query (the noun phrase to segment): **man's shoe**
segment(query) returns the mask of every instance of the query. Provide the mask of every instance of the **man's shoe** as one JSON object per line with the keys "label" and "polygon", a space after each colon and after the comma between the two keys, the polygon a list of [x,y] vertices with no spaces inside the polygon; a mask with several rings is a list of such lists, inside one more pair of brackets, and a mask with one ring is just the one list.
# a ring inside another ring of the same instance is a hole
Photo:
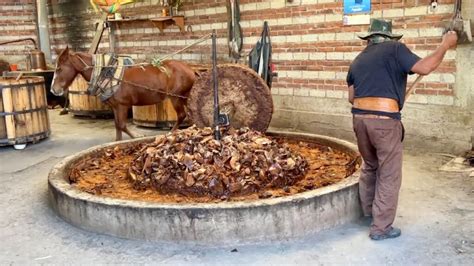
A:
{"label": "man's shoe", "polygon": [[396,238],[400,236],[401,234],[401,230],[398,228],[396,228],[392,227],[387,233],[383,234],[370,234],[369,236],[371,239],[376,241],[381,240],[392,238]]}

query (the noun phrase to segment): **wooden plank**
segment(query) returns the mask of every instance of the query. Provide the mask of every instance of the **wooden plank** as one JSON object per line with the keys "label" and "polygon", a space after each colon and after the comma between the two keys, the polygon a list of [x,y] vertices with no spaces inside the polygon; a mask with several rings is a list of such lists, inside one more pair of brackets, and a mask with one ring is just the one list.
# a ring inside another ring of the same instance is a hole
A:
{"label": "wooden plank", "polygon": [[[35,128],[37,124],[37,119],[34,119],[35,114],[39,112],[37,111],[33,112],[31,112],[26,114],[26,119],[27,129],[28,135],[32,135],[36,133],[37,133],[37,129],[35,129]],[[34,93],[36,86],[37,85],[33,85],[29,84],[25,92],[25,105],[27,109],[28,110],[32,110],[33,101],[34,101],[31,96],[33,91]],[[34,82],[37,80],[33,79],[32,81]]]}
{"label": "wooden plank", "polygon": [[[49,119],[47,109],[45,110],[37,111],[34,116],[36,120],[35,122],[36,126],[36,133],[43,133],[49,130]],[[34,104],[36,108],[42,108],[47,107],[46,95],[45,91],[44,84],[40,85],[35,86],[34,95]]]}
{"label": "wooden plank", "polygon": [[[12,112],[14,111],[13,104],[12,93],[12,89],[10,88],[4,88],[2,91],[3,104],[4,112]],[[6,115],[8,116],[5,116],[6,138],[8,139],[17,137],[16,136],[15,127],[15,123],[13,115]],[[7,84],[16,84],[17,82],[13,80],[8,80]]]}
{"label": "wooden plank", "polygon": [[38,86],[38,90],[40,91],[39,99],[40,97],[40,107],[44,107],[44,108],[40,113],[43,118],[42,120],[44,121],[42,125],[43,130],[41,131],[45,133],[51,131],[50,122],[47,103],[46,87],[44,83],[43,84]]}
{"label": "wooden plank", "polygon": [[109,45],[109,50],[111,53],[115,53],[115,34],[115,27],[113,23],[109,23],[108,27]]}
{"label": "wooden plank", "polygon": [[[41,121],[40,112],[35,112],[31,114],[32,121],[31,124],[31,133],[34,134],[40,133],[42,129],[41,126]],[[29,95],[30,103],[30,109],[34,109],[38,108],[38,101],[36,95],[38,89],[38,85],[35,85],[33,89],[28,91]]]}
{"label": "wooden plank", "polygon": [[[7,138],[7,134],[5,122],[5,117],[4,115],[0,115],[0,139],[5,139]],[[4,101],[3,96],[0,92],[0,112],[4,112]],[[0,79],[0,86],[3,85],[8,85],[7,83],[7,79],[1,78]]]}
{"label": "wooden plank", "polygon": [[[18,96],[19,89],[20,88],[16,87],[11,90],[13,108],[13,112],[16,112],[20,110],[21,104],[21,103]],[[15,133],[15,138],[19,137],[24,136],[23,131],[22,133],[22,128],[18,125],[22,123],[22,122],[19,116],[20,115],[14,114],[16,115],[12,115],[14,121]],[[22,86],[24,86],[23,82],[25,81],[23,80],[19,80],[18,83]]]}
{"label": "wooden plank", "polygon": [[[15,112],[21,111],[25,111],[27,109],[26,108],[23,95],[26,87],[26,81],[25,79],[18,81],[21,85],[21,87],[17,87],[13,89],[12,88],[13,106]],[[27,131],[26,118],[25,120],[26,115],[24,114],[16,114],[15,116],[14,114],[15,126],[16,131],[15,136],[16,138],[28,136]]]}
{"label": "wooden plank", "polygon": [[90,47],[88,51],[89,54],[95,54],[97,50],[101,39],[103,34],[105,22],[107,21],[107,15],[109,15],[105,12],[104,12],[101,17],[98,27],[97,27],[95,35],[93,39]]}
{"label": "wooden plank", "polygon": [[164,103],[166,119],[168,121],[176,121],[177,119],[177,114],[174,108],[170,99],[168,98],[166,99],[165,99]]}
{"label": "wooden plank", "polygon": [[167,114],[165,104],[164,102],[159,102],[161,103],[156,104],[156,120],[159,121],[166,121],[167,119]]}
{"label": "wooden plank", "polygon": [[[29,94],[30,88],[28,87],[33,87],[34,89],[34,85],[25,84],[25,86],[19,89],[19,97],[21,98],[21,102],[23,107],[23,110],[28,111],[26,110],[31,110],[29,98]],[[32,113],[26,113],[22,115],[23,123],[24,136],[28,136],[33,134],[32,131],[32,121],[31,116],[32,118]],[[35,80],[29,80],[29,82],[33,82]]]}

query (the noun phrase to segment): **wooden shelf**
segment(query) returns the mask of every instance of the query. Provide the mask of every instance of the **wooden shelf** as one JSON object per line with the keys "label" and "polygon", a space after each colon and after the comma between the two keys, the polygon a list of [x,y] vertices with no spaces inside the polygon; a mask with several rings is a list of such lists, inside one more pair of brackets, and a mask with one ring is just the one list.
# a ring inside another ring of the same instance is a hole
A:
{"label": "wooden shelf", "polygon": [[135,18],[124,18],[122,19],[107,19],[108,22],[117,22],[115,23],[124,22],[130,22],[145,21],[149,21],[149,19]]}
{"label": "wooden shelf", "polygon": [[153,23],[153,24],[159,28],[161,33],[163,33],[164,29],[172,25],[174,25],[178,26],[181,32],[184,33],[185,31],[184,26],[185,28],[184,20],[184,16],[169,16],[165,17],[161,17],[159,18],[150,19]]}
{"label": "wooden shelf", "polygon": [[177,16],[170,16],[153,18],[149,19],[135,18],[111,19],[107,20],[108,22],[119,23],[133,22],[142,21],[151,21],[160,31],[163,34],[164,30],[170,26],[174,25],[178,26],[181,32],[184,33],[185,29],[184,16],[178,16],[180,15]]}

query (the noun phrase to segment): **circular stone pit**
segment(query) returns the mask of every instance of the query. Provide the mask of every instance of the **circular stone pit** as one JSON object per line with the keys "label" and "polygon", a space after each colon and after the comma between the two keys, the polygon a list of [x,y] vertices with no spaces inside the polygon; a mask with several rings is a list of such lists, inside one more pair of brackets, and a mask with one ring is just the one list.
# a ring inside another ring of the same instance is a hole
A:
{"label": "circular stone pit", "polygon": [[[124,238],[179,243],[191,243],[209,245],[239,244],[291,239],[305,236],[359,219],[361,214],[358,198],[358,171],[338,183],[313,190],[284,197],[237,202],[201,203],[159,203],[117,199],[89,194],[74,187],[68,180],[70,168],[82,158],[92,153],[119,145],[152,141],[154,137],[106,144],[91,148],[66,158],[53,167],[48,178],[49,195],[52,207],[61,218],[75,226],[90,231]],[[358,156],[356,146],[349,142],[325,136],[301,133],[279,132],[271,132],[266,135],[311,141],[343,151],[353,156]]]}

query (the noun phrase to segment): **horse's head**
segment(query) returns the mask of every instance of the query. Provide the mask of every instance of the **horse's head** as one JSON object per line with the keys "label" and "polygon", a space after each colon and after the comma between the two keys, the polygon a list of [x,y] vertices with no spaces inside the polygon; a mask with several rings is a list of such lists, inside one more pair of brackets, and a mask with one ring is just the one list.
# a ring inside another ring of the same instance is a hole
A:
{"label": "horse's head", "polygon": [[57,96],[62,96],[67,89],[71,84],[76,76],[79,72],[74,66],[71,60],[72,55],[70,52],[68,46],[62,51],[60,52],[58,57],[56,61],[56,68],[54,74],[53,80],[51,86],[51,93]]}

